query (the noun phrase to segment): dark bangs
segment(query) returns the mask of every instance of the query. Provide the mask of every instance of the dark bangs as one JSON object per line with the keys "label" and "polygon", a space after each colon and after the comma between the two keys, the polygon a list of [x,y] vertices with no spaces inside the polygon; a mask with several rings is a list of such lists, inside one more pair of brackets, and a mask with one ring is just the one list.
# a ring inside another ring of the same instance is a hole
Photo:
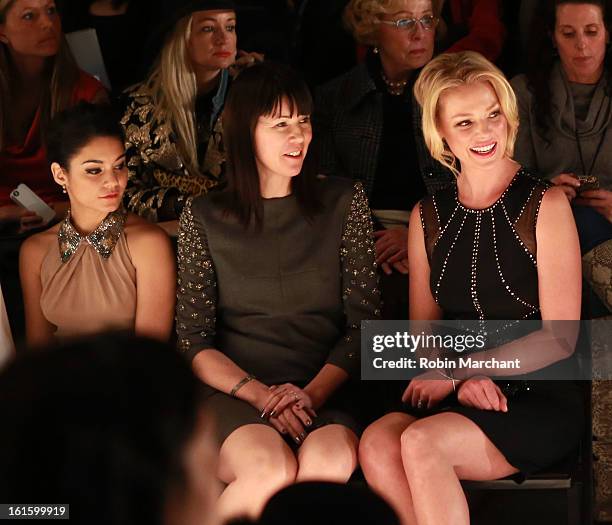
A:
{"label": "dark bangs", "polygon": [[[245,228],[254,225],[256,229],[261,228],[263,220],[263,206],[255,157],[254,131],[260,116],[279,116],[283,100],[287,100],[291,115],[311,115],[313,108],[313,100],[306,83],[291,67],[270,61],[254,65],[242,72],[231,86],[223,114],[224,141],[227,157],[228,190],[231,194],[230,205],[227,211],[238,218]],[[292,179],[292,191],[295,195],[304,216],[310,219],[320,207],[313,184],[315,177],[315,160],[309,148],[300,174]]]}

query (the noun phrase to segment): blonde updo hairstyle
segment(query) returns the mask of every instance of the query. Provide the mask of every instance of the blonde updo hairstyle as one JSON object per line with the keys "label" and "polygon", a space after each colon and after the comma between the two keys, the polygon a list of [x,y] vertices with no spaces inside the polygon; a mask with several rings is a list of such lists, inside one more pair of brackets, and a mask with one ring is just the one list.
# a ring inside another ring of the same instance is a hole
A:
{"label": "blonde updo hairstyle", "polygon": [[505,153],[506,157],[512,157],[519,124],[518,110],[515,94],[506,78],[499,69],[480,54],[472,51],[442,54],[430,61],[422,70],[414,87],[414,95],[422,109],[422,128],[425,142],[433,158],[451,170],[455,175],[459,175],[456,158],[439,132],[438,125],[440,97],[447,90],[484,81],[489,83],[495,92],[502,111],[508,123],[508,133]]}
{"label": "blonde updo hairstyle", "polygon": [[[402,10],[403,4],[403,0],[351,0],[344,10],[344,22],[346,26],[351,32],[357,42],[369,46],[377,46],[377,32],[379,25],[379,21],[382,16]],[[442,0],[432,0],[432,8],[435,16],[439,16],[441,9],[441,4]]]}

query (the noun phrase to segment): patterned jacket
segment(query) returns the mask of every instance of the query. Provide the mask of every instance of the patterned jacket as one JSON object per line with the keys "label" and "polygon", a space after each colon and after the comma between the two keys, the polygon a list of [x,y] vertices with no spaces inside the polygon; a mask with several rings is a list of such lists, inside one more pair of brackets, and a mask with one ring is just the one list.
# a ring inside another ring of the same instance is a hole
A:
{"label": "patterned jacket", "polygon": [[[345,74],[318,89],[315,94],[316,101],[313,122],[315,128],[314,139],[321,173],[348,177],[363,182],[367,195],[371,197],[376,173],[379,150],[383,131],[383,95],[378,89],[368,70],[366,63],[361,63]],[[452,173],[430,156],[425,144],[421,128],[421,109],[413,97],[413,127],[420,171],[429,195],[453,181]]]}
{"label": "patterned jacket", "polygon": [[219,117],[228,87],[228,74],[223,72],[219,89],[213,100],[213,109],[211,121],[199,124],[210,128],[206,153],[200,160],[200,171],[195,174],[189,172],[183,162],[176,147],[176,137],[168,123],[153,121],[154,101],[142,84],[130,89],[127,95],[128,99],[127,108],[121,121],[126,137],[126,159],[129,172],[128,185],[125,192],[124,202],[128,209],[152,221],[177,219],[182,209],[185,197],[203,195],[223,181],[225,156],[222,139],[222,125]]}

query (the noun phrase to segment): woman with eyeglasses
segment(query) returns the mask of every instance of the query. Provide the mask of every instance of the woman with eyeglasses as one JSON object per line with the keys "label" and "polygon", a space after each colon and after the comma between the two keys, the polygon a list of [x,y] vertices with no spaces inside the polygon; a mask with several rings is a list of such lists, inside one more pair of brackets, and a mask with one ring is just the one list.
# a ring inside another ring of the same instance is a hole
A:
{"label": "woman with eyeglasses", "polygon": [[387,318],[405,318],[407,314],[407,227],[410,210],[420,198],[450,181],[449,172],[430,156],[424,143],[420,127],[420,112],[412,94],[412,87],[420,70],[433,56],[437,23],[437,6],[430,0],[352,0],[346,8],[344,16],[357,41],[370,47],[365,62],[319,89],[316,95],[315,130],[315,147],[318,151],[320,172],[350,177],[363,182],[375,218],[376,254],[384,275],[381,284],[384,303],[383,316]]}

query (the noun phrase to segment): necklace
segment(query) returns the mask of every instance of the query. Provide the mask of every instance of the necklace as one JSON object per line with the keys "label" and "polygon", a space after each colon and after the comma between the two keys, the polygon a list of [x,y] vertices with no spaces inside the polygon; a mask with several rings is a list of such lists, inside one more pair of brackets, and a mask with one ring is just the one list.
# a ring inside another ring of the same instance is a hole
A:
{"label": "necklace", "polygon": [[387,88],[387,90],[391,95],[398,96],[403,94],[408,81],[406,80],[395,82],[388,79],[383,71],[381,69],[381,76]]}
{"label": "necklace", "polygon": [[591,176],[593,171],[594,166],[603,145],[608,129],[608,127],[606,127],[603,132],[595,151],[588,171],[586,170],[586,166],[584,160],[582,148],[577,128],[575,128],[575,135],[579,157],[582,169],[582,174],[587,176]]}

